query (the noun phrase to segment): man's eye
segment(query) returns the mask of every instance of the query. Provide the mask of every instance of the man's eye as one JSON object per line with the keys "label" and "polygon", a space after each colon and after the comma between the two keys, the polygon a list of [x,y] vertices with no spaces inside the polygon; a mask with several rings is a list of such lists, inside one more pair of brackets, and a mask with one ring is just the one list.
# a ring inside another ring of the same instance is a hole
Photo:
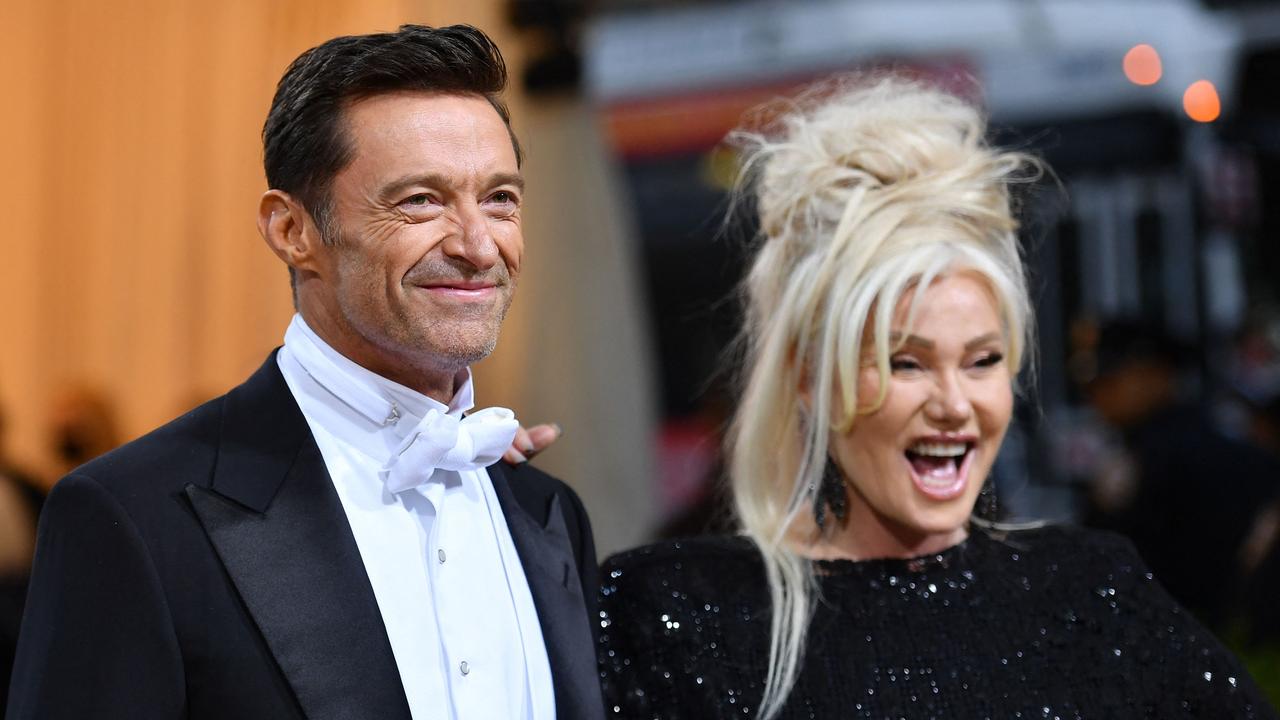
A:
{"label": "man's eye", "polygon": [[403,204],[417,206],[427,205],[430,201],[430,195],[423,193],[419,193],[406,198],[403,202]]}
{"label": "man's eye", "polygon": [[492,201],[501,204],[514,203],[516,199],[514,194],[508,191],[499,191],[492,196]]}

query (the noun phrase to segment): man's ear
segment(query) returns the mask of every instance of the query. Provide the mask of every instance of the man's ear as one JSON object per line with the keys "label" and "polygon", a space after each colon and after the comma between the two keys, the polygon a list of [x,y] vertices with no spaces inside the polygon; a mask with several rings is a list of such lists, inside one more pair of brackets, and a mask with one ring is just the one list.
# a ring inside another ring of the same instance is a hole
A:
{"label": "man's ear", "polygon": [[265,242],[279,258],[296,271],[315,270],[323,243],[317,228],[300,202],[288,193],[275,189],[265,192],[260,201],[257,222],[258,229]]}

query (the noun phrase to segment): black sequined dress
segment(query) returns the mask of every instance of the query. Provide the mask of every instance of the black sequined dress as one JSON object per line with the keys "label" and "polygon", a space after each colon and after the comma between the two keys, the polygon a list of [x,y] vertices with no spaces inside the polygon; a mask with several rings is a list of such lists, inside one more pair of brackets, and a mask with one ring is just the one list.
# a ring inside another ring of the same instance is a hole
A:
{"label": "black sequined dress", "polygon": [[[784,718],[1277,718],[1239,662],[1159,586],[1126,540],[1108,533],[1053,526],[1002,534],[974,531],[968,540],[936,556],[907,560],[815,562],[822,599],[816,607],[800,678],[785,707]],[[702,720],[755,717],[768,660],[769,600],[763,565],[752,545],[744,538],[718,537],[653,545],[614,556],[604,564],[600,622],[600,668],[610,717]]]}

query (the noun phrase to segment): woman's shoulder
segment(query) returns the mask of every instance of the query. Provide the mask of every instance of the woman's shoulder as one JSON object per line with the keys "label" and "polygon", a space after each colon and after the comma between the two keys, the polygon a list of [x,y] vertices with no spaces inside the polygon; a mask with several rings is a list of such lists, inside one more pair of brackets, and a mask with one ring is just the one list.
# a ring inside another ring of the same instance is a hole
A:
{"label": "woman's shoulder", "polygon": [[716,568],[727,567],[760,566],[759,554],[752,542],[744,536],[730,535],[710,535],[658,542],[623,551],[608,557],[601,566],[607,570],[654,572],[666,570],[677,571],[687,570],[716,572]]}
{"label": "woman's shoulder", "polygon": [[641,547],[612,556],[602,564],[600,598],[601,610],[623,618],[638,614],[650,614],[655,610],[671,618],[700,615],[709,607],[717,611],[727,608],[746,616],[753,616],[768,604],[768,587],[762,560],[753,543],[746,538],[729,536],[710,536],[685,540],[669,541]]}
{"label": "woman's shoulder", "polygon": [[748,577],[753,580],[763,577],[763,568],[758,551],[750,540],[741,536],[702,536],[692,538],[666,541],[643,546],[618,553],[606,559],[602,565],[602,575],[606,586],[610,585],[639,583],[668,586],[675,584],[721,588],[731,579]]}
{"label": "woman's shoulder", "polygon": [[1063,524],[1046,524],[1041,526],[987,533],[985,542],[994,548],[992,569],[1003,582],[1026,589],[1030,594],[1020,594],[1022,603],[1057,612],[1065,605],[1077,614],[1092,615],[1098,623],[1135,622],[1138,615],[1150,619],[1182,614],[1182,610],[1155,578],[1133,545],[1127,538],[1112,532]]}
{"label": "woman's shoulder", "polygon": [[712,536],[653,544],[614,555],[603,562],[598,637],[602,688],[609,705],[622,717],[678,719],[724,717],[739,694],[762,678],[767,657],[769,593],[762,562],[753,542],[743,537]]}
{"label": "woman's shoulder", "polygon": [[1031,558],[1048,561],[1052,567],[1068,561],[1075,565],[1103,570],[1131,571],[1136,568],[1146,568],[1132,543],[1123,536],[1112,532],[1067,524],[1045,523],[1008,528],[984,529],[985,536],[1004,550],[1015,561]]}
{"label": "woman's shoulder", "polygon": [[1100,674],[1123,673],[1131,691],[1123,700],[1137,716],[1166,717],[1170,709],[1179,716],[1212,717],[1275,717],[1246,671],[1215,637],[1165,591],[1128,539],[1112,532],[1062,525],[1047,525],[992,536],[1023,572],[1005,574],[1032,579],[1025,589],[1035,588],[1036,566],[1048,571],[1039,576],[1040,595],[1023,593],[1019,601],[1025,610],[1042,610],[1033,620],[1062,637],[1069,650],[1057,664],[1078,679],[1104,684]]}

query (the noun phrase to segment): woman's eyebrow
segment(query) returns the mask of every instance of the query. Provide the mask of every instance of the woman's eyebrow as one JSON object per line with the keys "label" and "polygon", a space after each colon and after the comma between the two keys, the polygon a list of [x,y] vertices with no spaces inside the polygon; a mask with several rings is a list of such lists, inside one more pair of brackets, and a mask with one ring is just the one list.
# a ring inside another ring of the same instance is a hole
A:
{"label": "woman's eyebrow", "polygon": [[896,332],[892,332],[889,339],[892,344],[911,345],[920,347],[924,349],[931,350],[935,347],[934,341],[914,334],[909,334],[904,336]]}
{"label": "woman's eyebrow", "polygon": [[993,342],[1001,342],[1003,339],[1002,334],[998,332],[989,332],[968,341],[965,345],[965,350],[968,351]]}
{"label": "woman's eyebrow", "polygon": [[[916,335],[910,334],[904,336],[897,332],[889,334],[891,343],[896,344],[916,346],[928,350],[934,349],[937,345],[933,340]],[[1003,339],[1000,332],[989,332],[969,340],[964,347],[966,351],[994,342],[999,342]]]}

